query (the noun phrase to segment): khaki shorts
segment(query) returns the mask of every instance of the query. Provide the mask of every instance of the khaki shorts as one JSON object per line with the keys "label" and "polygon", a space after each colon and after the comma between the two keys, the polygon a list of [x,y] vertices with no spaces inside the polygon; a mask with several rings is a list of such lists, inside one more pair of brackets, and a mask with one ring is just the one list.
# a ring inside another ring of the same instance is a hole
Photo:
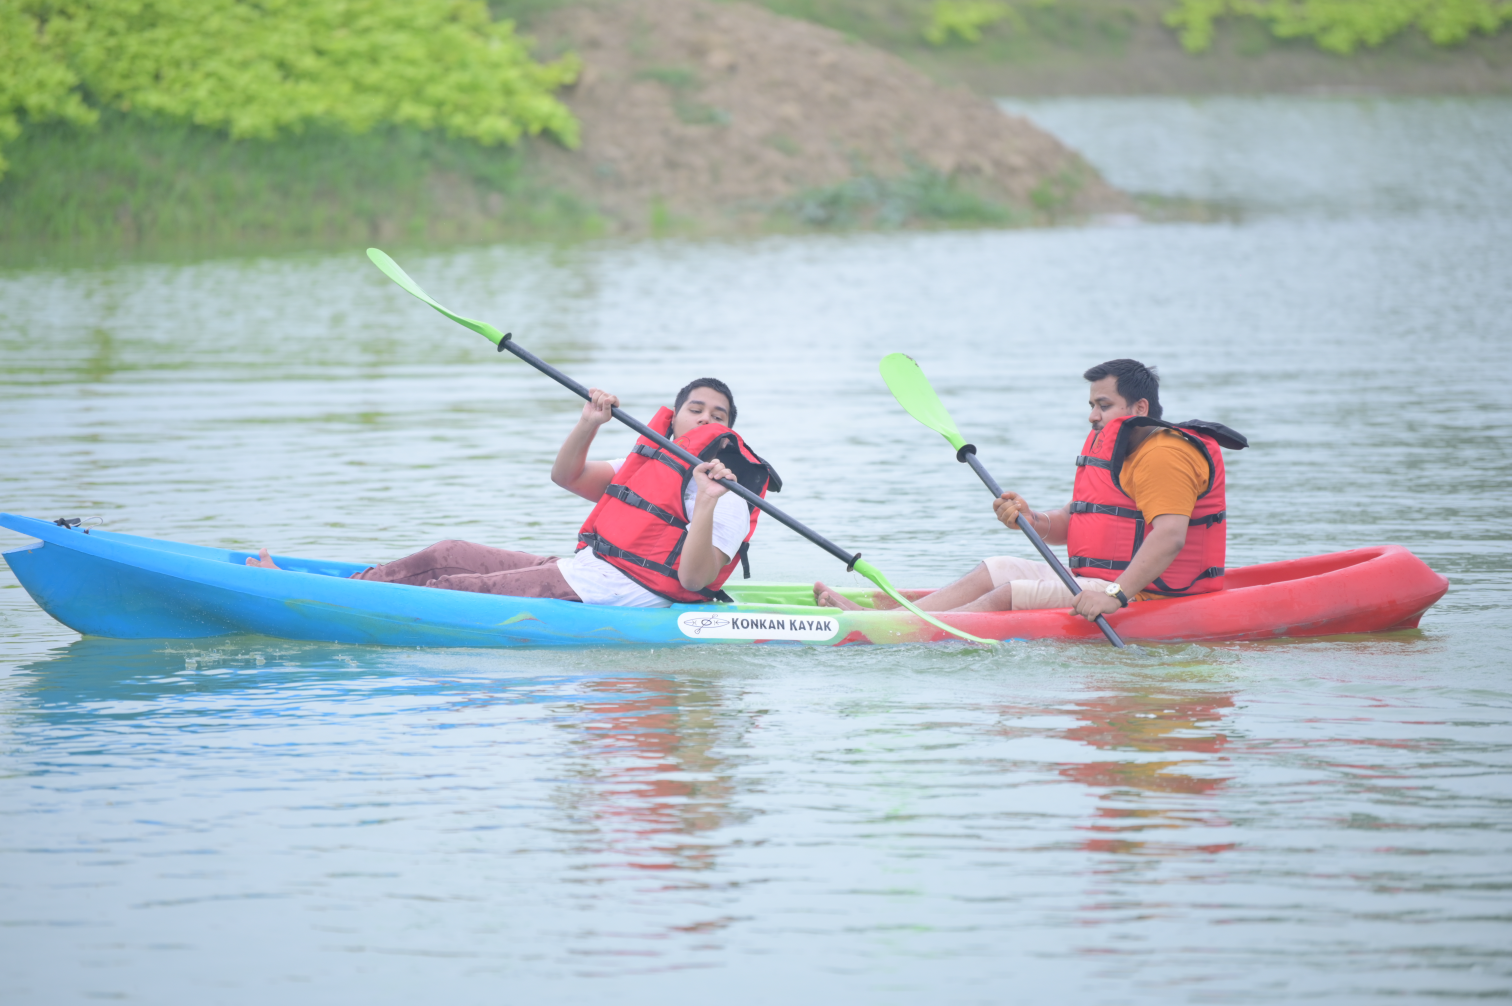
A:
{"label": "khaki shorts", "polygon": [[[987,557],[984,562],[990,575],[994,589],[1011,583],[1012,610],[1067,608],[1072,606],[1073,596],[1049,564],[1010,556]],[[1109,581],[1095,578],[1074,577],[1083,589],[1100,592],[1105,591]]]}

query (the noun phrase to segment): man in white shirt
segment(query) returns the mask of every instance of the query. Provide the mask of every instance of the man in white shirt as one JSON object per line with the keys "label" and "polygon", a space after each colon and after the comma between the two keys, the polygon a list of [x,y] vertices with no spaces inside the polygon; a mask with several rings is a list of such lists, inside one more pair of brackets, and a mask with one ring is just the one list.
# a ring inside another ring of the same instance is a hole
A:
{"label": "man in white shirt", "polygon": [[[668,606],[672,601],[648,589],[586,547],[567,559],[496,548],[459,540],[446,540],[393,562],[370,567],[351,578],[502,595],[550,598],[604,605],[650,607]],[[732,561],[751,530],[750,508],[718,481],[736,476],[717,458],[695,466],[686,485],[683,502],[688,519],[687,534],[676,564],[677,580],[685,590],[696,592],[708,587]],[[552,470],[553,483],[597,503],[627,459],[588,461],[586,456],[599,428],[612,418],[611,409],[620,403],[616,396],[599,389],[591,389],[591,397],[562,446]],[[736,413],[732,393],[721,381],[700,378],[682,389],[676,398],[669,438],[678,440],[705,424],[733,425]],[[260,559],[246,559],[248,565],[277,569],[263,548]]]}
{"label": "man in white shirt", "polygon": [[[684,512],[690,515],[687,536],[677,567],[679,583],[688,590],[698,590],[713,582],[735,555],[751,529],[748,504],[714,480],[734,477],[722,462],[716,460],[696,466],[684,492]],[[585,404],[578,422],[561,447],[551,475],[554,483],[590,501],[598,502],[626,459],[590,462],[586,457],[599,428],[612,419],[611,409],[620,403],[616,396],[598,389],[590,389],[592,398]],[[668,606],[671,602],[631,579],[626,573],[586,548],[558,564],[562,576],[584,603],[645,607]],[[678,393],[670,438],[676,441],[706,423],[731,426],[736,418],[732,395],[723,383],[707,379],[708,383],[693,382]]]}

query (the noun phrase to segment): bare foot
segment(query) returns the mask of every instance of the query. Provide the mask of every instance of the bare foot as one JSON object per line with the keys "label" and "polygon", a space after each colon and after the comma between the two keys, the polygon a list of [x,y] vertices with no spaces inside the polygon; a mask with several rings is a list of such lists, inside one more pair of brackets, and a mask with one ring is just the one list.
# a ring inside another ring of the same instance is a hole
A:
{"label": "bare foot", "polygon": [[862,606],[841,595],[821,582],[815,582],[814,587],[815,602],[817,606],[843,609],[848,610],[863,610]]}
{"label": "bare foot", "polygon": [[272,569],[281,569],[271,559],[267,548],[261,548],[259,558],[248,557],[244,563],[248,566],[258,567]]}
{"label": "bare foot", "polygon": [[[887,610],[901,608],[900,604],[885,592],[878,590],[873,593],[874,606],[878,610]],[[934,593],[934,588],[927,589],[900,589],[899,593],[908,600],[916,604],[923,598]]]}

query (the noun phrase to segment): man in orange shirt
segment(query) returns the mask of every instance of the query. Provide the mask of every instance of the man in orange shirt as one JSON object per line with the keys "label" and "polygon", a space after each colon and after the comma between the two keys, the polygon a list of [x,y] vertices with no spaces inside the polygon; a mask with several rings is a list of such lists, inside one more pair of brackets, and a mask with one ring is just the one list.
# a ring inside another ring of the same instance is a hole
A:
{"label": "man in orange shirt", "polygon": [[[921,609],[937,611],[997,611],[1068,607],[1089,620],[1118,610],[1132,602],[1222,589],[1226,526],[1225,475],[1221,448],[1243,449],[1245,438],[1220,424],[1194,420],[1178,424],[1163,422],[1157,372],[1132,359],[1112,360],[1088,370],[1091,431],[1079,457],[1074,500],[1058,510],[1037,513],[1016,493],[1006,492],[993,504],[997,518],[1009,527],[1026,518],[1048,544],[1068,544],[1069,567],[1083,591],[1074,597],[1047,563],[1006,556],[989,557],[961,579],[918,600]],[[820,583],[815,588],[817,602],[823,606],[859,607]],[[879,593],[877,607],[895,606]]]}

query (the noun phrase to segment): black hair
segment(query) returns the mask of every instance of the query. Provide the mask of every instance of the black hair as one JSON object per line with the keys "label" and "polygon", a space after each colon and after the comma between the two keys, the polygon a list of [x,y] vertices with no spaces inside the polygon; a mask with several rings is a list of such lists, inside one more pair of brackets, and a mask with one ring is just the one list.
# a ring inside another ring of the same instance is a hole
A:
{"label": "black hair", "polygon": [[728,418],[727,426],[734,428],[737,412],[732,392],[724,382],[714,378],[699,378],[689,383],[680,390],[676,397],[673,409],[674,414],[679,412],[693,391],[701,387],[706,387],[723,395],[729,403]]}
{"label": "black hair", "polygon": [[1083,376],[1091,384],[1111,376],[1115,377],[1117,393],[1131,406],[1142,398],[1148,402],[1148,416],[1160,420],[1163,410],[1159,398],[1159,378],[1156,368],[1148,367],[1134,359],[1119,359],[1105,362],[1087,370]]}

